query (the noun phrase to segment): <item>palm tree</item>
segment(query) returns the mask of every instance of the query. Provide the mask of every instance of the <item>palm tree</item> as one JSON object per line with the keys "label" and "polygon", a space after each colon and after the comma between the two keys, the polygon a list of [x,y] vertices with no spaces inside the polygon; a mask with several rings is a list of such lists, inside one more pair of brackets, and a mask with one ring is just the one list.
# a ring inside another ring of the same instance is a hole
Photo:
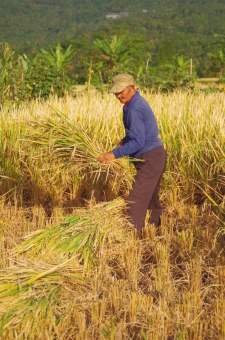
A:
{"label": "palm tree", "polygon": [[45,50],[46,49],[41,49],[42,55],[47,62],[51,65],[55,66],[58,69],[63,69],[68,65],[70,64],[74,51],[72,48],[72,44],[71,46],[70,44],[64,54],[61,46],[60,43],[58,43],[55,50],[53,50],[50,46],[49,48],[50,52]]}

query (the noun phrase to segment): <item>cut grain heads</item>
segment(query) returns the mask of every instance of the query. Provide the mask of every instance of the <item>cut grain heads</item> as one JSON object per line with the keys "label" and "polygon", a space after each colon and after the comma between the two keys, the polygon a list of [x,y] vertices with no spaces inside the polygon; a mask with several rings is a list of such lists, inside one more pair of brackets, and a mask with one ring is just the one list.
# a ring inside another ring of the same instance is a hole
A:
{"label": "cut grain heads", "polygon": [[78,265],[78,261],[73,261],[70,259],[64,260],[66,261],[55,263],[48,263],[40,261],[34,262],[27,260],[21,260],[15,265],[0,271],[0,297],[3,298],[8,296],[20,294],[20,292],[25,292],[32,288],[38,289],[42,290],[45,285],[55,285],[57,286],[63,284],[64,281],[70,279],[74,280],[78,283],[78,287],[81,287],[80,281],[84,281],[84,288],[86,284],[84,277],[82,273],[82,268]]}

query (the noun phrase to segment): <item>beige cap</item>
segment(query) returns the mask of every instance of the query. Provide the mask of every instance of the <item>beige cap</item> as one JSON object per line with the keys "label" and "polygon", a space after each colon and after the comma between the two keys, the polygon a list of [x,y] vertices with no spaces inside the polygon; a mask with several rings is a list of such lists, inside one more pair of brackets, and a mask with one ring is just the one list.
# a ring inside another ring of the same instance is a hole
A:
{"label": "beige cap", "polygon": [[127,74],[119,74],[113,78],[113,86],[109,92],[114,93],[118,93],[124,90],[127,86],[132,85],[134,85],[133,77],[131,75]]}

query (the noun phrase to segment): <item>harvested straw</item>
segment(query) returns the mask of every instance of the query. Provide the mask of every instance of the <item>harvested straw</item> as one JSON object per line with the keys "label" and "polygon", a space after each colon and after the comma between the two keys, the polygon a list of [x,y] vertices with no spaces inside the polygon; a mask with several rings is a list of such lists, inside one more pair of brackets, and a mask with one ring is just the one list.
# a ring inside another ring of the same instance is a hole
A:
{"label": "harvested straw", "polygon": [[[124,237],[124,226],[128,224],[123,214],[123,210],[125,206],[125,201],[119,198],[111,202],[98,204],[91,206],[89,210],[85,209],[80,209],[75,216],[65,217],[64,221],[57,226],[36,231],[27,236],[25,241],[13,250],[13,255],[23,253],[23,256],[18,260],[16,265],[0,271],[0,297],[1,301],[0,312],[0,335],[12,325],[21,324],[34,313],[36,318],[32,317],[33,329],[36,329],[37,319],[47,314],[49,309],[54,310],[54,315],[61,295],[65,296],[65,292],[81,294],[89,290],[89,284],[88,273],[93,263],[99,263],[98,258],[103,250],[104,242],[108,244],[116,239]],[[70,305],[70,298],[66,299],[65,308]]]}
{"label": "harvested straw", "polygon": [[49,227],[45,229],[38,230],[26,236],[26,240],[13,250],[18,254],[26,253],[26,256],[37,259],[38,258],[48,258],[54,254],[60,258],[65,258],[70,257],[76,254],[80,254],[79,261],[84,261],[84,266],[90,268],[94,261],[98,260],[98,256],[100,251],[104,245],[104,241],[110,238],[110,234],[114,237],[121,235],[121,230],[118,226],[126,226],[129,224],[123,214],[125,203],[121,198],[115,200],[108,203],[101,203],[94,206],[89,210],[81,209],[79,211],[75,216],[67,216],[63,222],[54,227]]}
{"label": "harvested straw", "polygon": [[86,292],[88,288],[88,282],[83,273],[83,268],[75,261],[70,259],[60,263],[49,264],[41,262],[35,262],[20,260],[17,265],[0,271],[0,297],[1,301],[0,308],[0,336],[2,336],[4,330],[13,325],[20,323],[24,320],[31,318],[32,323],[39,323],[39,319],[47,314],[49,309],[57,306],[58,300],[62,290],[74,290],[79,293]]}

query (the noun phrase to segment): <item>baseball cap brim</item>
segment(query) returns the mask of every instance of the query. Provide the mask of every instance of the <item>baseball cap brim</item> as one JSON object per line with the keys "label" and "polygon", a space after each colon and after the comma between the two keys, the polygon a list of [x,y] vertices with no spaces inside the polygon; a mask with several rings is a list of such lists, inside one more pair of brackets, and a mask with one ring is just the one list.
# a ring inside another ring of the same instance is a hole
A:
{"label": "baseball cap brim", "polygon": [[128,85],[126,84],[127,85],[115,84],[110,90],[109,92],[114,93],[118,93],[123,91]]}

